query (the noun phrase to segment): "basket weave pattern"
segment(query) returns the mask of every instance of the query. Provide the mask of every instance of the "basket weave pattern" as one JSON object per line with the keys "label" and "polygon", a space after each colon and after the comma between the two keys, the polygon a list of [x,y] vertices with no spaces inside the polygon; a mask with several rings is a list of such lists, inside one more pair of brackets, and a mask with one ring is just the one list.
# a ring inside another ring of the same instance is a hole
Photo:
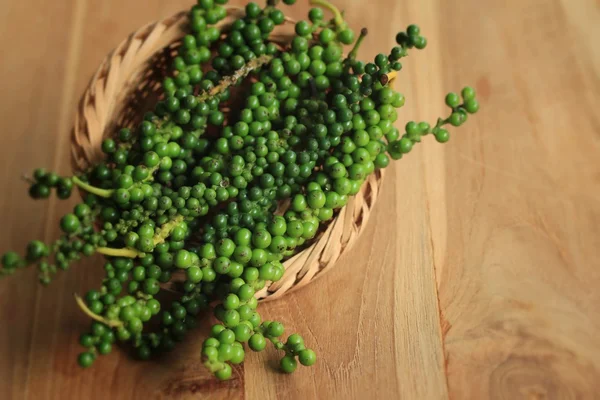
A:
{"label": "basket weave pattern", "polygon": [[[79,103],[72,135],[72,167],[75,172],[84,171],[102,159],[101,143],[104,138],[112,136],[122,127],[132,127],[140,122],[145,112],[151,110],[160,96],[161,83],[166,76],[181,39],[185,34],[188,12],[181,12],[173,16],[145,26],[133,33],[105,58],[92,78]],[[350,198],[346,206],[340,210],[321,234],[313,240],[312,244],[284,262],[286,271],[281,280],[268,285],[256,294],[257,299],[265,301],[278,298],[305,285],[332,268],[343,252],[354,243],[367,223],[371,211],[377,199],[383,177],[383,171],[376,171],[366,181],[357,195]],[[243,12],[239,9],[230,7],[227,18],[218,25],[225,30]],[[289,23],[286,30],[275,31],[272,38],[276,41],[286,42],[290,34]]]}

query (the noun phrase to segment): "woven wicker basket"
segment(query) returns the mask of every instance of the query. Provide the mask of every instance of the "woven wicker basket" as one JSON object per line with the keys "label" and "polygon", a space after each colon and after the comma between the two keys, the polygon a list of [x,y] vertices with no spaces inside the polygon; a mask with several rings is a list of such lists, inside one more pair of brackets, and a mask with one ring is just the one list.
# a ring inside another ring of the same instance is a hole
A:
{"label": "woven wicker basket", "polygon": [[[80,101],[72,134],[72,164],[74,171],[83,171],[102,159],[101,143],[104,138],[112,136],[120,127],[130,127],[140,122],[144,112],[151,110],[159,98],[161,83],[165,77],[181,39],[185,34],[188,13],[181,12],[173,16],[143,27],[132,34],[105,58],[91,80]],[[354,243],[365,226],[377,197],[383,178],[383,171],[378,171],[369,177],[357,195],[351,198],[324,230],[310,245],[284,263],[286,272],[280,281],[268,285],[256,294],[258,299],[264,301],[278,298],[307,284],[333,267],[342,253]],[[288,43],[294,27],[289,21],[273,33],[272,39],[281,43]],[[220,29],[225,30],[243,12],[237,8],[229,8],[227,18],[220,22]]]}

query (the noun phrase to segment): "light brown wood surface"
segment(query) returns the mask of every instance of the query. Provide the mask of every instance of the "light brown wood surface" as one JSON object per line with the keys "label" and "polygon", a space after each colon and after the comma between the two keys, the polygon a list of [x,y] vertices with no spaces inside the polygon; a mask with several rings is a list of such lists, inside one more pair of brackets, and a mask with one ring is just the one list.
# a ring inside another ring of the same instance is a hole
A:
{"label": "light brown wood surface", "polygon": [[[471,83],[478,91],[482,110],[461,129],[451,131],[452,140],[442,147],[429,139],[392,167],[365,235],[332,272],[301,290],[261,307],[265,319],[280,318],[290,331],[299,331],[318,354],[318,364],[287,377],[275,372],[276,352],[252,353],[228,384],[210,379],[198,359],[205,328],[200,328],[169,356],[156,362],[138,363],[119,350],[84,372],[77,368],[78,336],[88,323],[72,301],[72,292],[83,292],[100,279],[99,260],[84,262],[61,276],[48,288],[38,286],[33,270],[0,282],[0,399],[136,399],[141,398],[354,399],[591,399],[600,397],[600,122],[600,3],[593,0],[458,1],[340,0],[352,27],[369,26],[370,34],[361,55],[370,57],[392,46],[395,33],[417,22],[430,41],[427,50],[410,55],[397,83],[408,99],[398,124],[410,119],[433,120],[444,111],[443,94]],[[130,32],[144,24],[189,6],[192,0],[57,0],[3,0],[0,4],[0,103],[1,139],[0,251],[23,248],[30,238],[52,239],[58,235],[57,220],[74,202],[28,200],[20,175],[41,166],[69,173],[69,132],[78,98],[101,59]],[[290,14],[299,19],[309,7],[301,5]]]}

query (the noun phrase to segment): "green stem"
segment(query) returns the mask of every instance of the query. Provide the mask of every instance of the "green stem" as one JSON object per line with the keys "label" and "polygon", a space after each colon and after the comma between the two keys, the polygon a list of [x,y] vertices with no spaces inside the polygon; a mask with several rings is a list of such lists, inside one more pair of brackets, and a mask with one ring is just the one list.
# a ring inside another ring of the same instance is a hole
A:
{"label": "green stem", "polygon": [[87,306],[83,300],[79,295],[75,294],[74,293],[74,297],[77,304],[82,311],[91,318],[95,320],[103,323],[110,327],[119,327],[123,326],[123,321],[111,320],[107,319],[99,315],[92,312]]}
{"label": "green stem", "polygon": [[362,42],[366,36],[367,36],[368,32],[367,28],[362,28],[359,36],[355,43],[353,48],[348,55],[348,59],[353,60],[356,58],[358,50]]}
{"label": "green stem", "polygon": [[[97,247],[96,252],[107,256],[133,258],[142,257],[146,254],[135,249],[127,247],[118,249],[106,247]],[[162,225],[154,237],[153,240],[155,246],[164,242],[171,233],[173,229],[177,226],[184,220],[184,216],[178,215],[172,220]]]}
{"label": "green stem", "polygon": [[124,248],[118,249],[106,247],[97,247],[96,252],[107,256],[133,258],[141,257],[145,254],[134,249],[128,248]]}
{"label": "green stem", "polygon": [[[91,185],[81,180],[77,177],[73,175],[72,179],[75,184],[82,189],[86,190],[88,192],[104,198],[110,198],[114,192],[114,189],[102,189]],[[156,166],[149,169],[149,173],[147,177],[141,181],[136,183],[133,187],[138,187],[142,184],[154,180],[153,173],[159,169],[159,165]]]}
{"label": "green stem", "polygon": [[95,187],[87,183],[80,180],[77,176],[73,176],[72,179],[75,184],[82,189],[88,192],[104,198],[109,198],[113,195],[113,190],[109,189],[103,189]]}
{"label": "green stem", "polygon": [[21,178],[30,185],[33,185],[37,182],[35,180],[26,175],[22,175]]}
{"label": "green stem", "polygon": [[164,242],[167,237],[169,236],[173,229],[183,221],[185,217],[178,215],[172,220],[164,224],[155,235],[153,239],[155,245],[159,244]]}
{"label": "green stem", "polygon": [[285,346],[283,343],[276,338],[269,338],[269,340],[273,343],[274,347],[278,350],[283,350]]}
{"label": "green stem", "polygon": [[334,14],[334,20],[336,25],[339,26],[343,26],[345,23],[342,15],[338,8],[336,7],[328,1],[326,0],[310,0],[310,4],[313,5],[320,6],[329,10]]}
{"label": "green stem", "polygon": [[436,125],[434,128],[434,129],[441,128],[441,127],[449,122],[448,119],[446,119],[438,118]]}
{"label": "green stem", "polygon": [[152,295],[146,294],[141,291],[137,291],[136,294],[137,297],[139,298],[147,301],[153,298]]}
{"label": "green stem", "polygon": [[213,374],[222,369],[226,367],[224,362],[206,360],[204,364],[207,369]]}
{"label": "green stem", "polygon": [[154,181],[154,172],[155,172],[159,169],[160,165],[160,164],[148,169],[148,176],[139,182],[135,184],[134,183],[134,187],[138,187],[147,182],[151,182]]}

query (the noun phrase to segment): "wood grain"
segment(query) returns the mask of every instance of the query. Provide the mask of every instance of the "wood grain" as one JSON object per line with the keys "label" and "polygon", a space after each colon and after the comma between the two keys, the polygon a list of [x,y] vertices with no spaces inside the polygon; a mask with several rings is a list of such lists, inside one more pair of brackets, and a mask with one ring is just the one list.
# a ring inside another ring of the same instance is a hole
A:
{"label": "wood grain", "polygon": [[[91,289],[101,276],[97,260],[85,262],[59,277],[49,288],[39,288],[32,270],[0,283],[0,399],[135,399],[139,398],[318,399],[484,399],[595,398],[600,391],[600,294],[600,162],[600,123],[596,108],[600,101],[599,2],[591,0],[420,1],[343,1],[351,26],[372,28],[362,55],[370,57],[392,45],[394,34],[412,22],[419,23],[430,41],[427,50],[410,56],[398,81],[408,100],[398,126],[411,119],[433,120],[444,111],[443,95],[473,82],[481,98],[482,112],[453,134],[450,143],[441,147],[429,140],[391,168],[380,199],[363,239],[344,255],[337,268],[304,289],[261,307],[265,318],[282,319],[290,332],[298,330],[318,353],[319,363],[287,377],[274,371],[275,351],[249,355],[230,383],[219,383],[207,376],[198,359],[208,319],[201,320],[198,329],[171,354],[155,362],[139,363],[120,350],[83,372],[74,363],[78,350],[77,337],[87,323],[72,301],[72,293]],[[57,221],[74,203],[24,201],[26,186],[18,177],[40,165],[68,173],[68,133],[77,100],[99,62],[124,36],[144,24],[189,6],[192,1],[128,0],[64,0],[56,2],[5,0],[0,5],[0,41],[5,55],[0,66],[0,115],[3,123],[0,173],[5,188],[0,199],[0,251],[23,248],[30,238],[50,239],[57,236]],[[302,4],[291,15],[300,19],[309,6]]]}
{"label": "wood grain", "polygon": [[[457,398],[593,398],[599,393],[600,351],[598,344],[600,265],[598,261],[600,233],[598,138],[600,124],[594,108],[600,100],[597,59],[588,47],[591,32],[580,25],[579,13],[585,11],[589,20],[600,21],[599,3],[531,0],[526,2],[511,2],[511,7],[491,3],[487,10],[493,19],[483,15],[470,19],[470,29],[446,24],[441,40],[444,64],[461,64],[460,70],[446,69],[444,77],[451,87],[460,84],[466,76],[477,80],[477,87],[486,106],[468,135],[456,135],[455,150],[445,152],[448,167],[442,177],[445,182],[446,217],[440,232],[448,243],[439,255],[438,281],[450,395]],[[470,11],[466,3],[444,4],[441,10],[450,21]],[[471,47],[473,32],[477,32],[477,47]],[[440,221],[432,218],[434,228]]]}

